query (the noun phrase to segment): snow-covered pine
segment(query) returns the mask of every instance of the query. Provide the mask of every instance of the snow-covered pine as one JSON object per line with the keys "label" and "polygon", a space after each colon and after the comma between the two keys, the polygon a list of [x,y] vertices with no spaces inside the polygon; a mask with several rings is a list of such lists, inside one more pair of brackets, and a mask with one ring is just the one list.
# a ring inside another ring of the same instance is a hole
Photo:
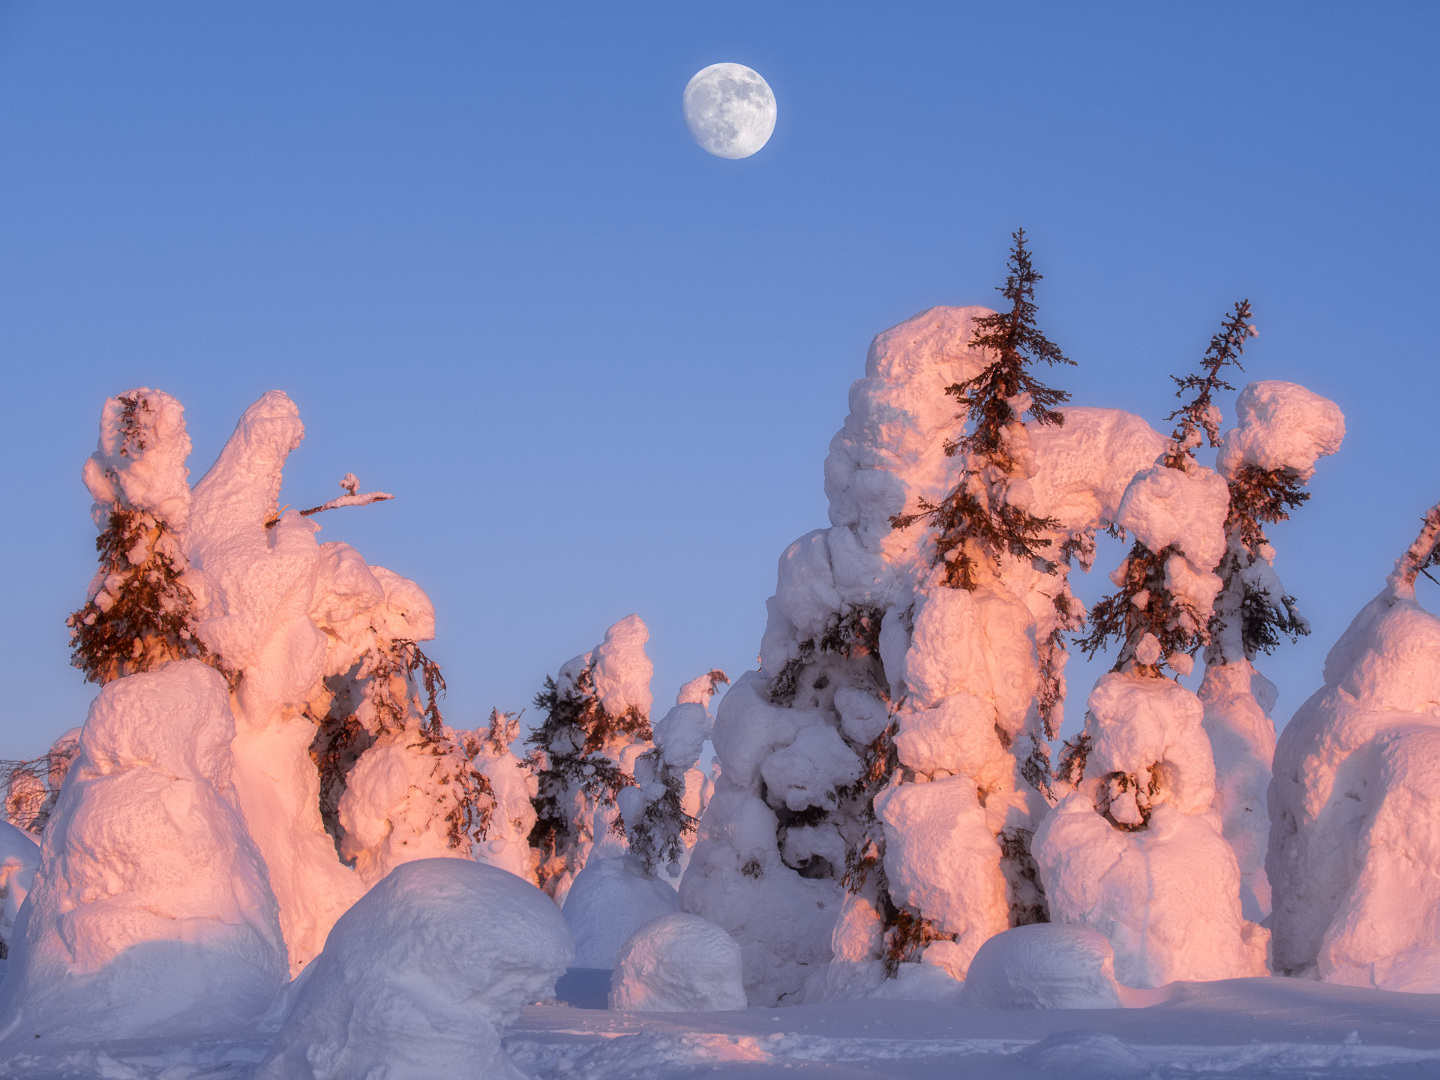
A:
{"label": "snow-covered pine", "polygon": [[[1039,473],[1032,433],[1064,425],[1067,394],[1046,385],[1031,370],[1037,364],[1072,364],[1036,325],[1035,285],[1039,280],[1020,229],[1014,236],[1006,283],[998,289],[1010,303],[1009,310],[980,316],[967,346],[983,357],[981,369],[944,389],[961,407],[961,433],[944,442],[944,453],[960,460],[959,474],[944,498],[891,518],[901,531],[923,520],[929,527],[931,571],[919,580],[905,675],[910,694],[895,713],[895,762],[881,763],[881,746],[866,756],[871,809],[885,828],[851,872],[851,888],[865,888],[873,866],[885,875],[876,893],[886,934],[885,959],[888,973],[927,952],[959,978],[983,940],[1007,927],[1048,919],[1029,847],[1048,786],[1048,740],[1056,734],[1063,706],[1064,632],[1077,628],[1084,610],[1069,592],[1067,574],[1073,555],[1094,551],[1082,535],[1067,534],[1061,519],[1036,513],[1034,482]],[[950,817],[964,824],[942,840],[935,826]],[[939,859],[929,850],[938,842],[947,847]],[[913,779],[935,782],[910,790]],[[1038,615],[1029,602],[1044,596]]]}
{"label": "snow-covered pine", "polygon": [[702,806],[706,777],[695,767],[714,724],[707,705],[719,686],[730,682],[723,671],[715,669],[683,686],[673,707],[653,727],[654,748],[640,755],[634,764],[633,785],[619,791],[617,802],[631,851],[650,872],[678,880],[684,871]]}
{"label": "snow-covered pine", "polygon": [[1304,703],[1279,735],[1269,796],[1272,823],[1266,868],[1273,891],[1273,953],[1276,972],[1398,991],[1440,993],[1440,842],[1440,703],[1440,620],[1415,600],[1416,576],[1440,562],[1440,504],[1428,510],[1416,540],[1399,558],[1382,591],[1360,611],[1326,657],[1323,686]]}
{"label": "snow-covered pine", "polygon": [[1216,761],[1217,808],[1240,868],[1242,905],[1246,919],[1258,924],[1271,913],[1271,890],[1263,867],[1271,828],[1266,796],[1277,739],[1271,712],[1277,691],[1252,665],[1258,652],[1269,653],[1287,635],[1292,641],[1311,630],[1273,568],[1275,554],[1263,527],[1284,520],[1311,496],[1303,489],[1313,475],[1317,458],[1337,451],[1344,436],[1344,417],[1336,404],[1293,383],[1266,381],[1247,384],[1236,401],[1237,425],[1224,435],[1216,466],[1228,483],[1230,507],[1225,526],[1227,549],[1217,571],[1223,583],[1209,627],[1210,640],[1204,650],[1205,672],[1198,694],[1205,708],[1204,723]]}
{"label": "snow-covered pine", "polygon": [[650,633],[639,616],[631,614],[608,629],[601,645],[563,664],[556,678],[548,676],[534,703],[544,718],[525,740],[532,748],[529,760],[537,778],[536,817],[529,844],[539,852],[539,885],[560,904],[597,845],[616,855],[624,852],[624,831],[615,802],[619,792],[632,783],[636,759],[652,748],[649,712],[652,699],[649,687],[653,666],[643,648]]}
{"label": "snow-covered pine", "polygon": [[1220,372],[1237,363],[1250,327],[1248,303],[1239,303],[1213,338],[1196,375],[1176,379],[1178,395],[1193,394],[1170,418],[1179,421],[1160,459],[1130,480],[1114,523],[1136,538],[1128,557],[1110,578],[1120,591],[1094,605],[1091,631],[1081,644],[1091,655],[1117,636],[1122,644],[1114,669],[1102,677],[1090,695],[1084,730],[1059,763],[1068,790],[1038,829],[1033,849],[1054,921],[1085,924],[1105,934],[1114,947],[1117,977],[1128,986],[1156,986],[1179,979],[1217,979],[1264,973],[1265,933],[1241,915],[1239,868],[1216,813],[1215,765],[1199,699],[1162,671],[1190,672],[1194,651],[1204,644],[1221,581],[1213,572],[1227,549],[1224,528],[1229,504],[1226,480],[1194,459],[1202,438],[1217,446],[1220,414],[1212,399],[1216,390],[1229,389]]}
{"label": "snow-covered pine", "polygon": [[102,684],[133,672],[148,671],[169,660],[195,657],[214,662],[204,644],[195,636],[194,597],[186,578],[189,565],[176,535],[186,527],[190,503],[186,462],[191,447],[181,404],[168,394],[142,387],[106,400],[102,413],[98,450],[85,462],[83,478],[95,501],[92,516],[101,531],[95,541],[101,564],[89,587],[86,604],[67,618],[72,644],[72,664],[84,672],[87,681]]}

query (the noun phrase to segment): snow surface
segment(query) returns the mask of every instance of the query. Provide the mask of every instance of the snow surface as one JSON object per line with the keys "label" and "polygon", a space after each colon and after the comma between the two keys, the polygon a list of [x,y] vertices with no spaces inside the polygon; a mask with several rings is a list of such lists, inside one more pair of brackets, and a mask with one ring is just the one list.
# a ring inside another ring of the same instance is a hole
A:
{"label": "snow surface", "polygon": [[287,966],[276,903],[262,858],[246,829],[232,784],[234,724],[223,677],[200,661],[186,660],[108,683],[94,701],[83,732],[80,751],[43,838],[40,867],[18,920],[8,973],[0,988],[0,1033],[10,1046],[43,1037],[92,1038],[172,1037],[228,1030],[262,1013],[286,980]]}
{"label": "snow surface", "polygon": [[644,870],[635,857],[629,855],[597,856],[592,853],[564,898],[563,915],[575,945],[575,966],[589,968],[614,968],[622,945],[641,927],[655,918],[678,910],[679,902],[674,888]]}
{"label": "snow surface", "polygon": [[255,1074],[257,1080],[357,1080],[363,1076],[399,1080],[489,1080],[524,1077],[502,1050],[500,1035],[516,1019],[525,1003],[547,997],[574,955],[565,923],[549,898],[533,886],[500,869],[459,859],[413,861],[397,868],[337,921],[320,956],[289,989],[281,1010],[283,1019],[271,1048]]}
{"label": "snow surface", "polygon": [[747,1003],[742,976],[741,947],[721,928],[696,915],[676,911],[645,923],[622,945],[617,957],[610,997],[610,1008],[630,1012],[707,1012],[745,1009]]}

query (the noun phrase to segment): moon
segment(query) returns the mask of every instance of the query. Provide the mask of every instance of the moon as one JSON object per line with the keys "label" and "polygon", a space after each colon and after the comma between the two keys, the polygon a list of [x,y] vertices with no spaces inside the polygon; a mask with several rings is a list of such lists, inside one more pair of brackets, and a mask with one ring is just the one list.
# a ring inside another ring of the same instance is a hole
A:
{"label": "moon", "polygon": [[691,78],[683,93],[683,112],[687,128],[697,144],[712,155],[729,159],[741,159],[753,155],[767,143],[775,127],[777,111],[774,95],[766,81],[751,68],[735,63],[717,63],[704,68]]}

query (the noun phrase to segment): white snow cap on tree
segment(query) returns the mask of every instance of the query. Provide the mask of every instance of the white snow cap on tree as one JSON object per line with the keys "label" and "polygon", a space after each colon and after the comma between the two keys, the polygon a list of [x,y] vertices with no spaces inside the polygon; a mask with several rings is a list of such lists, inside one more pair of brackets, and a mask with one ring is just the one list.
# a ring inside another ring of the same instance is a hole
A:
{"label": "white snow cap on tree", "polygon": [[654,665],[643,648],[650,637],[648,629],[639,615],[630,614],[609,628],[602,643],[593,653],[595,693],[605,710],[613,716],[619,716],[632,708],[647,714],[653,701],[650,686]]}
{"label": "white snow cap on tree", "polygon": [[1440,520],[1439,508],[1431,510],[1421,541],[1403,557],[1385,590],[1361,610],[1326,658],[1323,687],[1307,700],[1279,736],[1270,795],[1271,841],[1266,866],[1273,892],[1274,955],[1277,972],[1318,974],[1325,981],[1427,993],[1440,992],[1440,756],[1440,621],[1414,601],[1414,569],[1429,557]]}
{"label": "white snow cap on tree", "polygon": [[303,978],[292,983],[283,1004],[283,1022],[255,1080],[344,1080],[380,1076],[395,1080],[525,1080],[503,1049],[501,1036],[526,1003],[549,996],[574,954],[560,911],[541,891],[497,867],[451,859],[409,862],[387,876],[337,921],[323,949]]}
{"label": "white snow cap on tree", "polygon": [[182,404],[162,391],[141,387],[108,399],[103,407],[98,450],[84,463],[83,479],[94,500],[97,525],[116,502],[150,513],[168,523],[176,531],[183,530],[187,522],[191,498],[186,462],[192,446],[185,424]]}
{"label": "white snow cap on tree", "polygon": [[1217,460],[1217,469],[1228,478],[1235,476],[1243,466],[1252,465],[1267,471],[1284,468],[1293,469],[1303,481],[1312,477],[1317,458],[1333,454],[1339,449],[1345,433],[1345,421],[1342,411],[1335,403],[1296,384],[1279,381],[1258,381],[1248,384],[1241,392],[1236,403],[1237,425],[1225,435]]}
{"label": "white snow cap on tree", "polygon": [[247,831],[231,782],[233,725],[224,678],[200,661],[185,660],[109,682],[94,701],[81,740],[81,750],[44,838],[41,863],[19,922],[8,975],[0,989],[0,1030],[26,1046],[38,1034],[85,1040],[225,1033],[263,1013],[287,978],[286,951],[264,861]]}

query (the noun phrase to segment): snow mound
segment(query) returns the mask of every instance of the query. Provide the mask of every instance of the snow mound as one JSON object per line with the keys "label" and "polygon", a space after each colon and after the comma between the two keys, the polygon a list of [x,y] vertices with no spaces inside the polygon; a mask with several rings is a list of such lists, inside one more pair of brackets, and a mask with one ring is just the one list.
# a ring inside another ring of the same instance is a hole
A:
{"label": "snow mound", "polygon": [[1104,1032],[1080,1030],[1056,1033],[1045,1038],[1017,1055],[1019,1061],[1035,1070],[1063,1072],[1073,1076],[1104,1076],[1112,1078],[1123,1076],[1143,1076],[1153,1074],[1148,1062],[1116,1036]]}
{"label": "snow mound", "polygon": [[382,1076],[390,1080],[519,1080],[523,1075],[504,1054],[499,1034],[517,1018],[524,1004],[548,996],[574,955],[564,921],[552,902],[536,888],[498,868],[459,859],[408,862],[389,874],[336,922],[322,952],[291,987],[274,1045],[256,1073],[257,1080],[342,1080]]}
{"label": "snow mound", "polygon": [[970,963],[961,1003],[969,1007],[999,1009],[1118,1009],[1122,1004],[1114,973],[1114,952],[1105,935],[1083,926],[1043,923],[1016,927],[993,937],[983,944]]}
{"label": "snow mound", "polygon": [[1345,435],[1345,416],[1335,403],[1296,384],[1279,381],[1250,382],[1241,392],[1236,401],[1237,426],[1226,433],[1217,458],[1217,469],[1227,478],[1233,478],[1244,466],[1253,465],[1263,470],[1292,469],[1305,481],[1313,475],[1316,459],[1336,453]]}
{"label": "snow mound", "polygon": [[739,944],[721,928],[697,915],[674,912],[649,921],[631,936],[619,951],[610,994],[610,1008],[623,1011],[674,1012],[743,1010],[747,1004],[742,975],[742,956]]}
{"label": "snow mound", "polygon": [[228,1031],[264,1012],[287,977],[285,948],[265,866],[246,829],[231,786],[233,723],[226,684],[214,668],[190,659],[107,683],[91,707],[77,758],[46,830],[39,869],[18,922],[9,975],[0,989],[0,1014],[9,1038],[26,1041],[43,1034],[79,1038],[128,1038],[161,1034],[174,1037]]}
{"label": "snow mound", "polygon": [[6,822],[0,822],[0,944],[8,951],[13,940],[16,916],[31,887],[39,861],[40,852],[38,844],[28,833]]}
{"label": "snow mound", "polygon": [[643,925],[660,916],[676,912],[680,906],[675,890],[664,882],[645,872],[635,859],[625,855],[610,857],[592,855],[576,878],[564,900],[563,915],[575,944],[575,966],[587,968],[614,969],[622,945]]}
{"label": "snow mound", "polygon": [[1279,736],[1270,795],[1272,827],[1266,866],[1273,892],[1274,955],[1277,971],[1318,973],[1325,981],[1429,993],[1440,992],[1440,770],[1440,620],[1390,586],[1360,612],[1326,658],[1324,687],[1305,702]]}

